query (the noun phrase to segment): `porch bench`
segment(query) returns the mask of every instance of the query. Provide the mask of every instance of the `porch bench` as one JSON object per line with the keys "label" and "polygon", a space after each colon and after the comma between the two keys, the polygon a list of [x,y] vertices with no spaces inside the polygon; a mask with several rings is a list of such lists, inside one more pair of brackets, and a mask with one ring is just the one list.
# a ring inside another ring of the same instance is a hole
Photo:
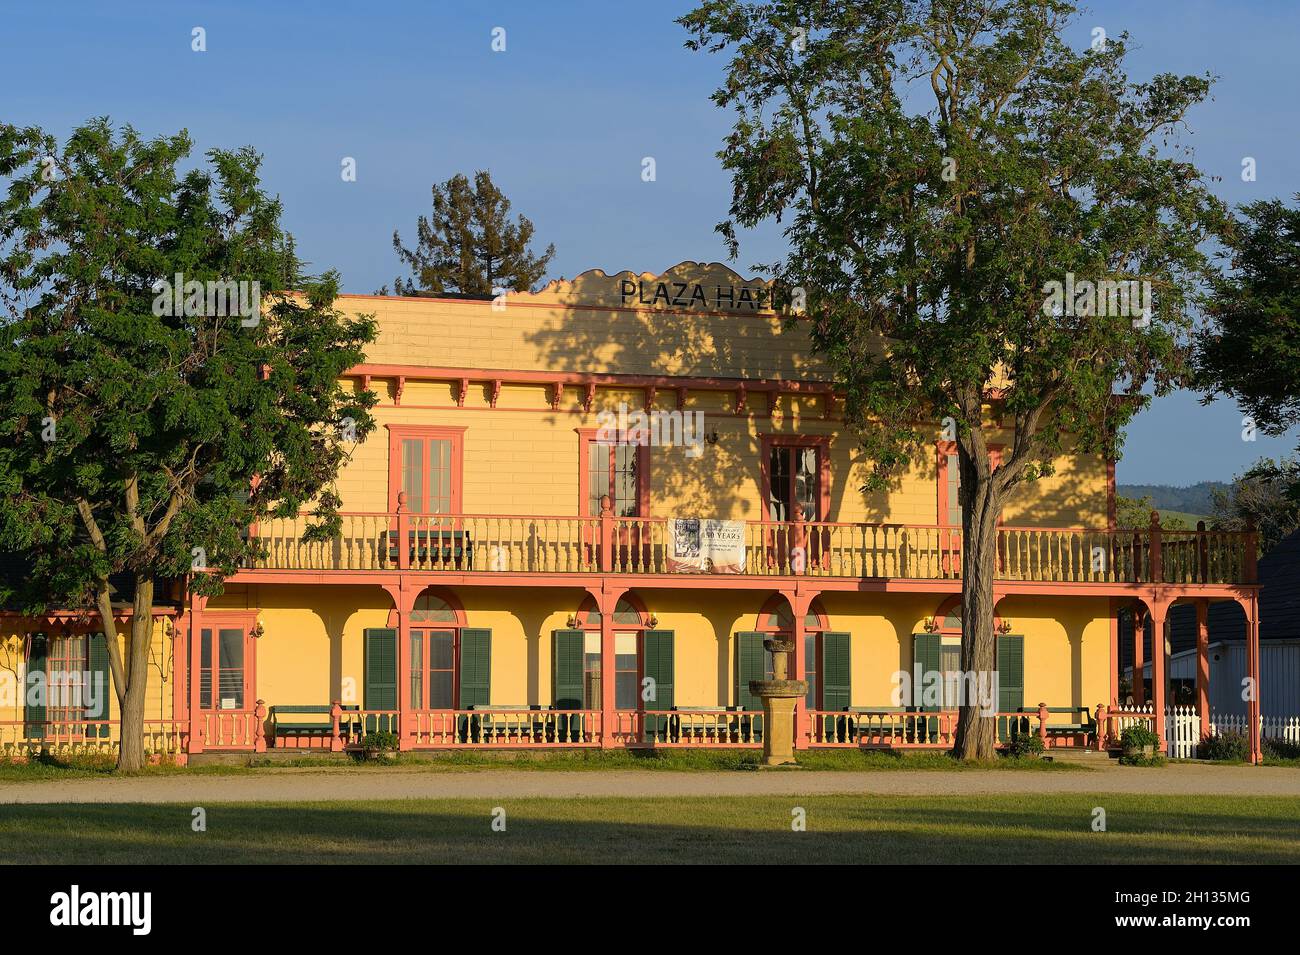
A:
{"label": "porch bench", "polygon": [[[1064,723],[1046,723],[1046,733],[1049,738],[1068,738],[1082,736],[1084,746],[1090,740],[1095,739],[1097,728],[1092,712],[1085,706],[1077,707],[1047,707],[1048,714],[1082,714],[1082,720],[1078,722]],[[1018,712],[1036,716],[1039,711],[1039,707],[1021,707]],[[1031,727],[1031,732],[1036,730]]]}
{"label": "porch bench", "polygon": [[[455,530],[422,529],[408,531],[408,551],[411,563],[432,562],[434,566],[449,567],[464,570],[472,569],[473,556],[471,535],[467,531]],[[399,531],[387,531],[381,534],[380,549],[392,567],[399,564]]]}
{"label": "porch bench", "polygon": [[902,741],[905,734],[905,721],[871,720],[871,716],[876,714],[893,716],[909,713],[908,707],[894,706],[852,706],[845,709],[846,717],[826,717],[825,729],[827,741],[846,742],[857,742],[863,739],[878,739],[893,742]]}
{"label": "porch bench", "polygon": [[[688,722],[683,724],[680,716],[674,715],[668,718],[668,736],[673,741],[726,742],[729,734],[728,721],[720,718],[711,723],[695,724]],[[694,714],[727,714],[731,709],[727,707],[712,707],[692,706],[685,709]],[[675,713],[680,709],[675,706],[671,709]],[[663,736],[661,731],[657,737],[662,741]]]}
{"label": "porch bench", "polygon": [[[462,742],[527,741],[537,742],[545,738],[547,721],[545,712],[537,704],[509,705],[470,705],[471,717],[461,717],[459,730]],[[511,717],[493,716],[493,713],[531,714],[527,718],[517,715]]]}
{"label": "porch bench", "polygon": [[[322,736],[327,737],[332,733],[331,705],[273,705],[269,710],[272,740],[277,740],[281,737]],[[312,715],[324,715],[324,722],[318,721],[286,720],[281,717],[285,715],[297,716]]]}

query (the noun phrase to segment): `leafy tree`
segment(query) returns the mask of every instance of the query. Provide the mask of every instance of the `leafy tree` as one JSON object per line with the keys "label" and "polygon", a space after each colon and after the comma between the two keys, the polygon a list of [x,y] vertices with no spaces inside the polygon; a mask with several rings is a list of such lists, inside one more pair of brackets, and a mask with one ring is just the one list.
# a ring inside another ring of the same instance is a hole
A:
{"label": "leafy tree", "polygon": [[394,280],[394,294],[455,293],[474,295],[495,295],[500,288],[529,292],[542,277],[556,249],[552,243],[539,258],[529,248],[535,230],[532,222],[521,214],[512,222],[509,216],[511,204],[485,171],[477,171],[472,189],[466,176],[457,174],[445,183],[432,186],[432,217],[420,216],[417,221],[417,242],[414,249],[407,249],[395,229],[392,243],[400,259],[411,269],[411,278]]}
{"label": "leafy tree", "polygon": [[[718,229],[736,255],[736,228],[776,218],[790,244],[785,259],[766,267],[794,310],[802,296],[815,349],[828,360],[846,394],[846,413],[875,469],[870,484],[884,486],[911,462],[931,458],[937,433],[914,422],[947,420],[957,444],[963,509],[962,670],[994,670],[993,599],[997,522],[1009,492],[1047,472],[1059,451],[1117,453],[1120,428],[1144,405],[1143,384],[1162,394],[1184,378],[1191,304],[1211,264],[1197,246],[1220,229],[1225,213],[1186,154],[1163,147],[1210,89],[1210,78],[1163,75],[1131,84],[1123,69],[1129,40],[1123,34],[1077,52],[1062,37],[1076,10],[1067,0],[870,0],[862,2],[706,0],[680,20],[689,33],[688,48],[731,54],[715,103],[734,110],[734,125],[719,155],[734,184],[729,217]],[[963,758],[987,758],[995,752],[994,721],[969,704],[960,711],[955,750]],[[1154,295],[1125,305],[1114,291],[1101,305],[1080,284],[1068,298],[1062,291],[1071,282],[1150,281]],[[1007,443],[996,471],[989,452],[994,441]]]}
{"label": "leafy tree", "polygon": [[[1212,321],[1198,336],[1196,359],[1199,384],[1206,392],[1206,402],[1220,395],[1231,395],[1262,432],[1280,435],[1300,421],[1300,208],[1290,208],[1277,199],[1245,205],[1224,241],[1234,269],[1216,281],[1209,309]],[[1290,466],[1275,464],[1267,483],[1271,486],[1283,480],[1288,498],[1300,501],[1300,473],[1292,462]],[[1261,463],[1253,471],[1255,478],[1266,478],[1268,468]],[[1234,497],[1241,488],[1240,477],[1234,485]]]}
{"label": "leafy tree", "polygon": [[[1116,500],[1116,523],[1118,528],[1141,528],[1149,525],[1151,512],[1159,509],[1154,505],[1151,497],[1146,495],[1136,499],[1117,495]],[[1178,530],[1187,529],[1187,524],[1181,517],[1161,515],[1161,527],[1166,530]]]}
{"label": "leafy tree", "polygon": [[[8,601],[28,613],[59,606],[98,612],[107,641],[111,678],[121,709],[119,769],[139,768],[156,579],[192,575],[193,593],[219,594],[222,579],[259,553],[246,528],[268,514],[289,515],[315,499],[319,511],[313,535],[326,535],[338,521],[331,483],[354,442],[372,430],[373,394],[347,392],[338,384],[343,371],[363,360],[363,347],[375,334],[372,320],[347,318],[335,310],[337,275],[307,280],[280,225],[281,206],[258,186],[259,157],[251,150],[210,150],[207,165],[182,173],[178,168],[193,148],[187,133],[148,140],[99,118],[75,130],[63,148],[41,129],[0,125],[0,175],[7,183],[0,209],[0,538],[31,562],[27,584]],[[131,618],[120,649],[109,577],[130,581]],[[180,275],[180,301],[159,280],[174,284]]]}
{"label": "leafy tree", "polygon": [[1260,552],[1265,553],[1300,527],[1300,459],[1279,460],[1262,459],[1236,477],[1228,490],[1215,491],[1212,524],[1215,530],[1242,531],[1249,522],[1254,524],[1259,534]]}

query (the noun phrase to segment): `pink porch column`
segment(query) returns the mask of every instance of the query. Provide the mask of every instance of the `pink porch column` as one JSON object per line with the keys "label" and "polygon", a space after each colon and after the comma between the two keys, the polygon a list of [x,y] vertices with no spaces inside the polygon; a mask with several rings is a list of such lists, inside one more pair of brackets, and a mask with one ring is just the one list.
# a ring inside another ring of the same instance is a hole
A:
{"label": "pink porch column", "polygon": [[1163,753],[1166,749],[1165,722],[1165,710],[1167,699],[1164,625],[1168,605],[1153,601],[1151,610],[1152,632],[1152,702],[1154,710],[1155,731],[1160,741],[1156,750]]}
{"label": "pink porch column", "polygon": [[1120,667],[1118,609],[1113,598],[1110,603],[1109,652],[1110,667],[1108,700],[1111,705],[1119,704],[1119,681]]}
{"label": "pink porch column", "polygon": [[1260,723],[1261,711],[1259,624],[1260,616],[1258,601],[1258,595],[1253,595],[1249,602],[1247,610],[1247,660],[1248,674],[1252,682],[1252,693],[1248,705],[1249,730],[1248,735],[1252,763],[1257,765],[1262,762],[1261,728]]}
{"label": "pink porch column", "polygon": [[[782,594],[790,605],[793,614],[792,633],[794,644],[792,680],[806,680],[807,666],[805,640],[805,618],[813,596],[793,591],[783,591]],[[809,735],[810,721],[805,698],[801,697],[795,700],[795,738],[794,745],[796,749],[806,749],[809,743]]]}
{"label": "pink porch column", "polygon": [[190,622],[189,633],[189,682],[188,731],[187,754],[203,753],[204,748],[204,721],[200,703],[202,628],[202,614],[206,607],[207,597],[191,594]]}
{"label": "pink porch column", "polygon": [[597,603],[601,616],[601,702],[601,731],[600,742],[601,748],[608,749],[617,746],[617,716],[615,686],[616,650],[613,617],[619,594],[608,589],[608,581],[603,581],[600,591],[589,591]]}
{"label": "pink porch column", "polygon": [[411,680],[411,664],[410,614],[419,591],[412,586],[408,590],[408,580],[403,576],[397,584],[384,585],[393,601],[397,620],[397,693],[396,698],[398,714],[397,720],[399,743],[399,749],[411,749],[415,741],[415,708],[410,698]]}
{"label": "pink porch column", "polygon": [[1202,740],[1209,734],[1210,719],[1208,691],[1209,687],[1208,628],[1208,599],[1201,598],[1196,601],[1197,636],[1196,641],[1197,671],[1196,676],[1197,705],[1199,718],[1199,735]]}

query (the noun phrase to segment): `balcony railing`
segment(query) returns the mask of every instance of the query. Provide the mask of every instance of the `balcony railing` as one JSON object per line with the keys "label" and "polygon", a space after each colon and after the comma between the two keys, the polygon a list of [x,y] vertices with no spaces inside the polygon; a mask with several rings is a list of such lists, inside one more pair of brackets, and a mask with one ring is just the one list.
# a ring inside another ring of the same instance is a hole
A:
{"label": "balcony railing", "polygon": [[[302,540],[311,517],[265,519],[251,531],[266,551],[252,569],[287,571],[382,571],[403,570],[445,572],[670,574],[671,543],[668,519],[502,515],[424,515],[397,513],[343,513],[341,534],[323,543]],[[1155,525],[1122,530],[1004,526],[998,527],[995,574],[1000,580],[1071,583],[1239,584],[1255,582],[1255,536],[1254,532],[1166,531]],[[743,574],[764,577],[799,575],[815,577],[940,580],[961,578],[962,529],[928,525],[747,521]]]}

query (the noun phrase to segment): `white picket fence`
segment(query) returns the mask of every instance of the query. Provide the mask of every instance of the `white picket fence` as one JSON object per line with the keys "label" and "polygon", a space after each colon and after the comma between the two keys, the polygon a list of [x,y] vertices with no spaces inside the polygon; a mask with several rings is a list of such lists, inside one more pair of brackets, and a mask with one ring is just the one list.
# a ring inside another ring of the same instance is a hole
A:
{"label": "white picket fence", "polygon": [[[1200,740],[1200,721],[1195,706],[1171,706],[1166,708],[1166,736],[1169,756],[1176,758],[1195,758]],[[1260,716],[1260,739],[1276,739],[1300,745],[1300,716]],[[1249,719],[1243,714],[1225,714],[1212,711],[1210,717],[1210,734],[1215,735],[1226,732],[1247,733]]]}
{"label": "white picket fence", "polygon": [[1165,729],[1168,755],[1174,758],[1194,758],[1197,753],[1197,747],[1200,741],[1200,720],[1196,708],[1191,706],[1167,706],[1166,711]]}
{"label": "white picket fence", "polygon": [[[1195,758],[1201,737],[1199,716],[1194,706],[1184,705],[1166,707],[1165,732],[1168,755],[1174,758]],[[1261,739],[1276,739],[1300,745],[1300,716],[1270,716],[1262,715],[1260,719]],[[1132,706],[1110,709],[1110,716],[1114,720],[1110,729],[1118,736],[1132,724],[1150,726],[1153,707],[1148,703],[1143,706]],[[1249,719],[1243,714],[1227,714],[1211,711],[1209,732],[1213,735],[1228,732],[1246,733]]]}

